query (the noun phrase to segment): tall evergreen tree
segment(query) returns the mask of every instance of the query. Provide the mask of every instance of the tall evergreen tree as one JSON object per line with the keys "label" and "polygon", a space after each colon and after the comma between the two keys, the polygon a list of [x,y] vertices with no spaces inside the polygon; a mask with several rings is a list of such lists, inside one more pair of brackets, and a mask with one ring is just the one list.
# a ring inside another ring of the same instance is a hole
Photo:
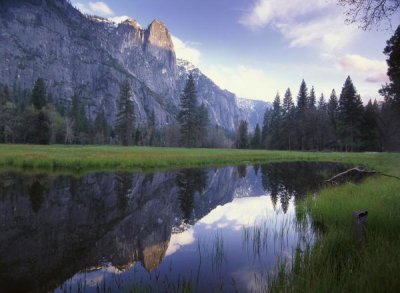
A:
{"label": "tall evergreen tree", "polygon": [[305,79],[303,79],[300,86],[299,92],[297,98],[297,108],[300,110],[302,110],[306,108],[308,103],[307,104],[308,96],[308,91],[307,86],[304,80]]}
{"label": "tall evergreen tree", "polygon": [[251,147],[254,149],[258,149],[262,148],[261,139],[261,132],[258,122],[254,130],[253,136],[251,142]]}
{"label": "tall evergreen tree", "polygon": [[298,148],[302,150],[306,149],[307,139],[307,125],[306,120],[307,116],[308,96],[308,91],[307,86],[304,80],[305,79],[303,79],[300,86],[299,92],[297,98],[297,107],[296,111],[297,129],[297,138]]}
{"label": "tall evergreen tree", "polygon": [[329,120],[328,125],[328,135],[329,133],[328,143],[331,148],[335,148],[337,144],[338,136],[338,116],[339,110],[338,99],[335,90],[333,89],[330,96],[327,106],[327,111]]}
{"label": "tall evergreen tree", "polygon": [[41,110],[47,103],[47,97],[45,83],[43,79],[42,78],[38,78],[36,81],[32,91],[32,103],[36,110]]}
{"label": "tall evergreen tree", "polygon": [[269,108],[268,107],[265,111],[263,119],[263,124],[261,134],[261,141],[263,148],[267,148],[269,141],[268,137],[269,135],[269,124],[271,112],[271,109]]}
{"label": "tall evergreen tree", "polygon": [[289,87],[285,93],[282,105],[282,136],[283,148],[291,150],[294,144],[295,128],[295,107],[290,89]]}
{"label": "tall evergreen tree", "polygon": [[306,114],[304,118],[305,128],[305,140],[304,138],[306,150],[307,149],[315,149],[318,145],[317,141],[319,139],[315,136],[317,135],[315,130],[318,119],[318,115],[316,107],[316,96],[315,92],[314,87],[312,87],[310,93],[310,94],[307,100],[307,109],[305,110]]}
{"label": "tall evergreen tree", "polygon": [[315,127],[315,133],[317,148],[320,150],[324,149],[325,146],[327,142],[328,136],[328,128],[329,120],[327,108],[327,104],[326,104],[324,95],[322,93],[321,96],[318,102],[317,113],[317,117]]}
{"label": "tall evergreen tree", "polygon": [[196,135],[196,145],[200,147],[205,145],[206,140],[207,136],[207,129],[209,125],[209,119],[208,112],[204,104],[202,104],[197,108],[196,115],[196,119],[195,123],[196,127],[195,129]]}
{"label": "tall evergreen tree", "polygon": [[309,97],[308,96],[307,103],[307,107],[310,109],[315,109],[316,107],[316,96],[314,87],[312,86]]}
{"label": "tall evergreen tree", "polygon": [[192,75],[190,74],[187,81],[180,100],[180,111],[178,115],[178,120],[180,125],[181,131],[181,141],[182,145],[188,147],[192,147],[196,145],[197,138],[196,137],[196,124],[198,116],[196,101],[196,91],[194,79]]}
{"label": "tall evergreen tree", "polygon": [[363,121],[364,113],[363,105],[360,97],[357,92],[349,75],[343,86],[339,101],[339,133],[340,143],[343,149],[344,150],[349,151],[358,150],[361,145],[361,128]]}
{"label": "tall evergreen tree", "polygon": [[131,100],[131,90],[128,81],[126,81],[121,84],[120,89],[120,94],[118,102],[117,107],[118,112],[117,113],[116,130],[122,144],[123,145],[130,145],[132,141],[133,131],[134,112],[133,103]]}
{"label": "tall evergreen tree", "polygon": [[241,149],[245,149],[249,147],[248,127],[248,125],[247,121],[241,120],[239,123],[238,133],[237,134],[236,144],[237,148]]}
{"label": "tall evergreen tree", "polygon": [[273,149],[278,149],[280,148],[282,143],[281,136],[282,113],[282,110],[280,100],[280,96],[278,92],[274,100],[270,120],[270,136],[271,134],[270,143],[270,147]]}
{"label": "tall evergreen tree", "polygon": [[384,54],[388,56],[387,60],[388,70],[387,74],[388,74],[390,82],[381,89],[380,92],[384,97],[384,102],[382,106],[381,115],[380,127],[385,150],[400,150],[400,26],[398,26],[393,36],[387,41],[387,45],[384,50]]}
{"label": "tall evergreen tree", "polygon": [[363,144],[362,149],[366,151],[381,151],[379,140],[380,141],[378,124],[379,110],[378,104],[376,102],[372,103],[370,99],[365,108],[363,123],[362,128],[362,138]]}

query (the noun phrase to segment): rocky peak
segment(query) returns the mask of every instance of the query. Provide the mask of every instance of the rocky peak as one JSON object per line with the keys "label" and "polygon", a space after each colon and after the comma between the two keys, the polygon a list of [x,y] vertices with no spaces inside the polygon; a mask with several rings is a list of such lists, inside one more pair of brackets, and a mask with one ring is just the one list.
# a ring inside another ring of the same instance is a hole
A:
{"label": "rocky peak", "polygon": [[124,25],[128,25],[136,29],[137,30],[141,30],[142,28],[140,24],[134,19],[133,19],[129,18],[131,19],[127,19],[121,23]]}
{"label": "rocky peak", "polygon": [[146,30],[146,40],[147,44],[160,48],[172,51],[174,51],[174,48],[170,33],[164,23],[159,20],[153,20]]}

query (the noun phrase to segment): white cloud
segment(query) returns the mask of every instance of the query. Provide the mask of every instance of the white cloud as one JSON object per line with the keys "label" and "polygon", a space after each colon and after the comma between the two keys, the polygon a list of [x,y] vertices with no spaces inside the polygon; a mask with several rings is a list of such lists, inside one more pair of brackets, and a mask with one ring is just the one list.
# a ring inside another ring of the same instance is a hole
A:
{"label": "white cloud", "polygon": [[97,15],[105,17],[114,15],[114,13],[112,9],[105,3],[101,1],[97,1],[99,2],[90,2],[87,4],[82,3],[78,2],[75,3],[74,6],[84,13]]}
{"label": "white cloud", "polygon": [[387,68],[386,62],[385,61],[369,59],[359,55],[353,54],[346,54],[346,55],[340,58],[337,63],[340,68],[344,70],[351,71],[368,73],[369,72],[386,72]]}
{"label": "white cloud", "polygon": [[254,29],[270,26],[280,31],[285,38],[289,40],[290,47],[311,47],[323,50],[320,54],[325,54],[345,47],[354,40],[358,32],[356,27],[345,25],[345,20],[341,11],[336,7],[334,3],[324,0],[307,1],[299,0],[284,1],[278,0],[258,0],[249,12],[242,16],[239,22],[247,27]]}
{"label": "white cloud", "polygon": [[89,2],[89,4],[88,4],[90,8],[93,12],[98,13],[101,15],[113,15],[114,13],[111,9],[106,3],[100,1],[98,2]]}
{"label": "white cloud", "polygon": [[277,87],[276,82],[265,72],[257,68],[241,65],[231,67],[214,65],[206,68],[202,68],[203,72],[219,86],[224,89],[226,89],[234,93],[240,97],[264,100],[271,100],[275,96]]}
{"label": "white cloud", "polygon": [[174,46],[175,51],[177,58],[189,61],[190,62],[196,66],[199,66],[201,56],[201,52],[197,49],[192,47],[186,42],[183,41],[175,36],[172,36],[172,39]]}
{"label": "white cloud", "polygon": [[338,59],[336,65],[337,67],[347,74],[358,74],[364,76],[364,81],[370,83],[377,83],[381,84],[387,82],[388,82],[387,69],[387,65],[385,61],[370,59],[359,55],[353,54],[346,54],[346,55]]}
{"label": "white cloud", "polygon": [[344,26],[344,17],[340,16],[322,17],[305,22],[301,22],[296,24],[292,23],[280,23],[276,25],[285,38],[289,40],[291,47],[312,47],[322,49],[322,55],[324,56],[336,50],[342,49],[354,40],[358,30],[354,27]]}
{"label": "white cloud", "polygon": [[369,83],[376,83],[383,84],[389,82],[389,78],[386,73],[380,73],[372,75],[371,75],[366,78],[365,81]]}
{"label": "white cloud", "polygon": [[312,1],[296,0],[287,1],[277,0],[258,0],[248,13],[242,16],[239,22],[251,28],[259,28],[264,27],[270,24],[286,22],[298,16],[304,15],[321,9],[329,5],[326,0],[316,0]]}

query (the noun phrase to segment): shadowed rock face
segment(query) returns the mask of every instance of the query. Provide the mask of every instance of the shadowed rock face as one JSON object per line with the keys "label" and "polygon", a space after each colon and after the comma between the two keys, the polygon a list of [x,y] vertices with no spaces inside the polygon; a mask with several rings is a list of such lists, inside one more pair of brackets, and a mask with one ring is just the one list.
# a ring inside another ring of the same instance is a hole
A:
{"label": "shadowed rock face", "polygon": [[[40,77],[44,78],[49,91],[55,99],[69,104],[74,93],[85,99],[89,105],[86,109],[87,115],[93,120],[99,112],[104,111],[109,122],[114,123],[116,112],[116,103],[119,93],[119,85],[127,79],[132,89],[132,98],[135,103],[134,111],[138,124],[146,123],[153,110],[158,126],[175,122],[181,93],[190,72],[181,64],[177,65],[173,42],[166,25],[158,20],[154,20],[145,30],[133,19],[126,20],[120,25],[99,17],[84,15],[74,8],[65,0],[2,0],[0,7],[0,83],[11,85],[17,84],[24,89],[31,89],[36,79]],[[235,95],[221,89],[198,70],[194,72],[199,104],[203,103],[210,114],[211,125],[216,124],[230,130],[234,130],[239,120],[245,118],[238,109]]]}

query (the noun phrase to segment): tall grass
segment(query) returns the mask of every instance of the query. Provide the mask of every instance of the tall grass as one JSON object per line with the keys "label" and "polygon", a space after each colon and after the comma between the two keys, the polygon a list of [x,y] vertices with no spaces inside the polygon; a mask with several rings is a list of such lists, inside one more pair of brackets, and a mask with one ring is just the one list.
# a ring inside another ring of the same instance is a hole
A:
{"label": "tall grass", "polygon": [[49,146],[29,145],[10,145],[0,144],[0,169],[5,170],[59,172],[71,171],[78,172],[97,170],[144,170],[195,167],[248,164],[262,162],[289,161],[327,161],[353,163],[374,166],[385,172],[386,162],[398,157],[398,155],[391,154],[361,153],[338,153],[304,152],[275,151],[257,150],[209,149],[168,148],[140,147],[98,146],[71,146],[53,145]]}
{"label": "tall grass", "polygon": [[[316,197],[309,196],[299,210],[303,213],[309,213],[316,227],[322,227],[324,232],[321,237],[312,248],[307,249],[297,256],[294,262],[295,266],[269,281],[269,289],[284,292],[398,292],[400,287],[399,273],[400,269],[400,180],[375,175],[358,185],[351,183],[335,187],[327,187]],[[360,244],[352,228],[352,212],[362,209],[368,210],[368,217],[365,227],[365,238]],[[381,161],[369,162],[374,168],[399,175],[400,161],[397,154],[391,161]]]}

